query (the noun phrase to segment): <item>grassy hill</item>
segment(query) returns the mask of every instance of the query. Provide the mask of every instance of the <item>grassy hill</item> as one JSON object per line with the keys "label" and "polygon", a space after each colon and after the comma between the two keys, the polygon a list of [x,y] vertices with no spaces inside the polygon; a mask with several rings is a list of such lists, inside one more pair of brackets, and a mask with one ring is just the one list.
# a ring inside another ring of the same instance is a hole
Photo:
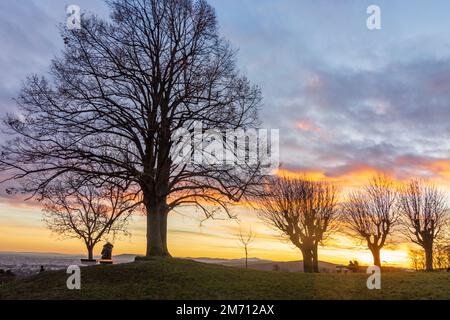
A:
{"label": "grassy hill", "polygon": [[86,267],[82,269],[81,282],[83,288],[79,291],[70,291],[66,289],[67,274],[63,271],[45,273],[29,278],[14,281],[0,286],[0,299],[202,299],[285,299],[289,300],[306,299],[450,299],[450,273],[384,273],[382,277],[382,291],[369,291],[366,287],[367,274],[313,274],[291,273],[248,270],[208,264],[185,260],[169,259],[154,259],[150,261],[119,265]]}

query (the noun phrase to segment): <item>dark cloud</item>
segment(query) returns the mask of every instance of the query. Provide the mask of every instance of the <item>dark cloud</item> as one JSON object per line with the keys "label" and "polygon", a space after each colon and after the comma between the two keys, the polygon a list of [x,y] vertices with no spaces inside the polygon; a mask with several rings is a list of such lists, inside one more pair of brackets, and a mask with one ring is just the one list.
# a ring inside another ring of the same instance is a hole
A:
{"label": "dark cloud", "polygon": [[[303,151],[315,155],[312,160],[317,166],[317,160],[322,161],[324,166],[334,165],[326,162],[331,158],[343,163],[362,162],[378,167],[391,168],[394,159],[404,154],[424,155],[444,158],[450,156],[449,149],[450,128],[448,120],[450,116],[450,91],[446,89],[449,84],[450,60],[422,60],[406,64],[394,62],[379,70],[354,72],[347,70],[316,70],[315,74],[317,86],[313,92],[306,84],[292,99],[302,101],[303,106],[287,105],[288,112],[279,114],[284,123],[292,122],[291,128],[286,134],[290,137],[284,147],[291,148],[298,144]],[[322,130],[319,140],[295,128],[295,121],[300,121],[306,117]],[[307,160],[311,155],[304,155]]]}
{"label": "dark cloud", "polygon": [[[448,35],[449,19],[431,19],[423,14],[423,5],[418,3],[381,1],[384,28],[379,32],[370,32],[365,28],[366,8],[369,3],[365,1],[345,1],[339,6],[330,6],[328,1],[285,1],[262,0],[256,5],[252,2],[212,0],[212,4],[216,7],[222,34],[240,49],[238,58],[242,70],[255,83],[260,84],[264,95],[263,119],[266,127],[279,128],[282,147],[281,159],[285,166],[300,168],[321,168],[330,174],[339,174],[347,169],[364,165],[382,170],[391,170],[397,166],[400,172],[405,164],[397,161],[403,157],[428,157],[432,159],[449,159],[450,109],[450,44]],[[60,51],[62,44],[56,26],[65,20],[65,5],[50,0],[33,1],[0,2],[0,109],[1,113],[14,110],[13,97],[17,96],[21,81],[30,73],[45,74],[52,57]],[[107,15],[103,1],[77,1],[83,10]],[[447,2],[439,2],[433,9],[434,17],[441,17],[448,7]]]}

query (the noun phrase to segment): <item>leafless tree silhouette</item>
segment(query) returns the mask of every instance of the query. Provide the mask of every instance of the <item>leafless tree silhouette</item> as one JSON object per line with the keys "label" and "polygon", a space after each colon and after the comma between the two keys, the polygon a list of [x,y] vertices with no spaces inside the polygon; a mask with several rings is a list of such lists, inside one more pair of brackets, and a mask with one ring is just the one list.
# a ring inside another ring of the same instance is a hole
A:
{"label": "leafless tree silhouette", "polygon": [[444,243],[437,243],[434,247],[433,260],[433,264],[436,269],[446,270],[449,266],[450,268],[450,247],[448,244]]}
{"label": "leafless tree silhouette", "polygon": [[203,0],[112,0],[108,2],[111,11],[111,20],[103,20],[95,16],[83,15],[81,31],[61,30],[66,47],[62,56],[53,60],[49,79],[32,76],[26,82],[18,101],[20,114],[10,115],[5,120],[8,131],[15,137],[3,146],[0,155],[0,168],[9,178],[22,181],[22,191],[36,195],[56,178],[70,171],[89,179],[112,181],[121,187],[128,186],[141,194],[147,217],[147,256],[170,256],[167,246],[167,219],[169,212],[181,205],[197,206],[210,218],[218,209],[230,214],[228,205],[242,200],[259,182],[260,163],[253,164],[231,163],[224,165],[173,161],[173,153],[178,129],[182,128],[193,134],[197,122],[201,122],[203,130],[241,130],[258,126],[257,112],[261,99],[260,90],[239,74],[235,63],[235,51],[218,34],[216,18],[213,8]]}
{"label": "leafless tree silhouette", "polygon": [[244,233],[243,234],[242,228],[239,233],[238,238],[240,245],[244,248],[245,256],[245,267],[247,270],[248,266],[248,248],[250,244],[254,241],[255,237],[255,235],[251,229],[248,232]]}
{"label": "leafless tree silhouette", "polygon": [[303,256],[304,272],[318,272],[318,246],[321,241],[324,240],[336,221],[337,213],[337,190],[331,184],[324,182],[315,182],[307,179],[291,178],[285,176],[271,179],[266,185],[264,193],[259,200],[260,206],[259,216],[262,221],[280,231],[282,235],[291,241],[295,246],[301,250]]}
{"label": "leafless tree silhouette", "polygon": [[414,243],[422,247],[425,252],[426,270],[433,271],[433,253],[435,241],[442,236],[448,220],[448,212],[449,208],[447,207],[445,194],[432,185],[428,184],[424,181],[418,180],[412,180],[401,189],[400,196],[400,210],[402,214],[402,220],[404,228],[403,233]]}
{"label": "leafless tree silhouette", "polygon": [[[450,246],[443,244],[439,243],[439,244],[434,245],[433,256],[433,268],[442,270],[446,270],[450,265]],[[410,250],[409,255],[412,267],[417,271],[422,270],[426,270],[426,256],[424,250]]]}
{"label": "leafless tree silhouette", "polygon": [[392,234],[393,230],[399,219],[399,215],[396,204],[398,193],[391,179],[382,175],[380,175],[372,178],[370,182],[361,190],[350,192],[346,200],[342,206],[342,219],[350,235],[355,236],[366,243],[374,258],[374,265],[381,267],[380,251],[385,245],[388,237]]}
{"label": "leafless tree silhouette", "polygon": [[416,250],[410,250],[409,253],[409,258],[411,263],[411,267],[417,271],[426,269],[425,268],[425,258],[423,252],[424,251]]}
{"label": "leafless tree silhouette", "polygon": [[50,230],[55,233],[65,238],[75,238],[83,240],[88,252],[88,259],[93,260],[93,252],[95,245],[109,235],[114,238],[119,235],[128,233],[126,229],[130,217],[134,211],[138,208],[139,202],[133,195],[125,193],[121,188],[113,185],[104,186],[100,188],[93,185],[86,185],[79,187],[75,181],[73,174],[63,179],[54,180],[51,186],[47,187],[46,192],[42,194],[44,209],[44,220]]}
{"label": "leafless tree silhouette", "polygon": [[331,235],[340,228],[338,204],[338,189],[333,184],[326,182],[315,182],[309,181],[310,187],[310,193],[305,200],[305,215],[310,217],[308,220],[309,227],[313,235],[313,245],[312,249],[313,259],[313,271],[318,274],[319,270],[319,265],[318,246],[322,243]]}

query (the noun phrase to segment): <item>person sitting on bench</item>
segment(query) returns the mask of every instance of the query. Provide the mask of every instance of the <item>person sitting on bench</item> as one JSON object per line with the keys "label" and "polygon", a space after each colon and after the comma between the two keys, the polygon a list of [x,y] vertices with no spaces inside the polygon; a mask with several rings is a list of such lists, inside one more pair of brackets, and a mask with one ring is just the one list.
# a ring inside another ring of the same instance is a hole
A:
{"label": "person sitting on bench", "polygon": [[108,242],[103,247],[103,249],[101,253],[102,256],[100,261],[98,261],[102,264],[111,264],[113,263],[112,258],[112,252],[113,246],[112,244]]}

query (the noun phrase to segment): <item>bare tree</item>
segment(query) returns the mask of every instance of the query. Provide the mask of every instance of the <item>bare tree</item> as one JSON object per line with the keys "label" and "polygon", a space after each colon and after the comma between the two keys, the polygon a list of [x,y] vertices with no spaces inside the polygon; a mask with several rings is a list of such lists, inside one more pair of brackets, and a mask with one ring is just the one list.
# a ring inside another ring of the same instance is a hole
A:
{"label": "bare tree", "polygon": [[434,259],[433,264],[436,269],[440,269],[443,270],[447,269],[450,265],[450,246],[449,246],[444,243],[437,243],[434,248],[434,252],[433,255]]}
{"label": "bare tree", "polygon": [[[450,265],[450,247],[443,244],[435,244],[433,252],[433,268],[442,270],[446,270]],[[426,270],[426,256],[424,250],[410,250],[409,255],[412,267],[417,271],[422,270]]]}
{"label": "bare tree", "polygon": [[338,191],[333,184],[325,182],[310,182],[310,194],[305,199],[305,216],[309,217],[308,221],[310,232],[314,235],[312,251],[313,255],[313,271],[317,273],[319,272],[319,267],[318,246],[322,243],[335,231],[339,228],[338,211]]}
{"label": "bare tree", "polygon": [[60,180],[55,181],[47,189],[45,194],[43,194],[44,216],[44,220],[49,229],[53,232],[65,238],[72,238],[81,239],[85,244],[88,254],[88,259],[93,261],[93,252],[95,245],[109,235],[113,237],[123,234],[127,234],[126,228],[130,217],[134,211],[139,205],[134,196],[126,193],[118,187],[111,185],[100,188],[93,185],[86,185],[80,188],[75,184],[72,176],[66,180]]}
{"label": "bare tree", "polygon": [[380,254],[381,250],[385,245],[388,237],[392,232],[399,219],[398,211],[396,206],[397,196],[397,192],[392,180],[385,176],[381,175],[372,178],[370,182],[361,190],[350,192],[342,207],[342,219],[351,235],[355,236],[366,243],[373,256],[375,266],[381,267],[381,261]]}
{"label": "bare tree", "polygon": [[425,268],[425,258],[423,252],[419,250],[410,250],[409,252],[409,256],[412,268],[417,271],[426,269]]}
{"label": "bare tree", "polygon": [[240,230],[238,238],[240,245],[244,248],[245,256],[245,267],[247,270],[248,266],[248,248],[250,244],[254,241],[255,237],[255,235],[251,229],[248,232],[244,233]]}
{"label": "bare tree", "polygon": [[443,234],[448,218],[448,208],[446,202],[446,197],[444,193],[440,191],[434,186],[426,183],[420,180],[412,180],[403,187],[400,194],[400,208],[403,218],[404,234],[414,243],[422,247],[425,253],[426,261],[426,271],[433,271],[433,247],[435,242]]}
{"label": "bare tree", "polygon": [[260,198],[260,208],[259,217],[266,223],[281,232],[282,236],[290,240],[295,246],[301,250],[303,256],[304,272],[318,272],[318,246],[321,241],[325,239],[336,216],[337,193],[335,188],[330,184],[323,182],[316,182],[306,179],[283,177],[272,178],[266,185],[264,194]]}
{"label": "bare tree", "polygon": [[229,214],[229,205],[242,200],[259,182],[260,163],[250,164],[237,161],[219,165],[202,162],[178,162],[173,160],[179,129],[195,135],[197,123],[201,123],[200,133],[210,130],[242,130],[258,126],[257,112],[261,99],[261,91],[238,73],[235,60],[235,51],[219,36],[214,9],[203,0],[112,0],[108,2],[111,11],[111,20],[103,20],[95,16],[83,15],[81,31],[61,30],[66,47],[62,56],[53,60],[49,79],[31,76],[25,84],[18,101],[20,114],[8,116],[4,123],[15,139],[3,146],[0,155],[0,170],[22,183],[21,190],[35,195],[55,179],[67,172],[74,172],[88,179],[114,180],[120,186],[128,186],[142,195],[147,217],[147,256],[170,256],[167,246],[167,219],[169,212],[181,205],[198,206],[209,218],[219,209]]}

